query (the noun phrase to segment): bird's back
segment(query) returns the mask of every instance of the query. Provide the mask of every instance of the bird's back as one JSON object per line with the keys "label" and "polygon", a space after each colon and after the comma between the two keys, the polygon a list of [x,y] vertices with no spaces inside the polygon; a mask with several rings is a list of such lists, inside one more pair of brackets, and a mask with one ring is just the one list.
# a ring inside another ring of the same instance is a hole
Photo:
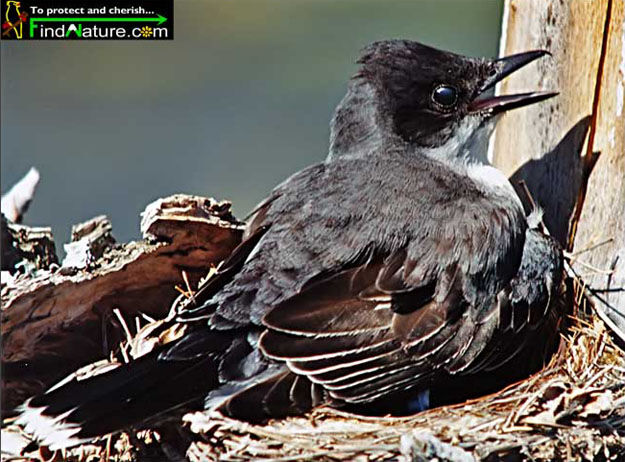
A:
{"label": "bird's back", "polygon": [[260,227],[269,227],[239,273],[209,302],[218,306],[214,323],[223,317],[233,323],[261,325],[261,317],[274,306],[296,294],[309,281],[325,273],[338,271],[353,264],[368,251],[388,256],[401,249],[425,271],[439,273],[449,266],[460,263],[468,274],[474,274],[487,267],[499,273],[497,283],[486,281],[479,289],[495,291],[513,276],[519,264],[526,223],[520,206],[512,199],[506,201],[496,200],[470,178],[445,168],[440,163],[399,151],[393,155],[343,158],[315,165],[295,175],[279,186],[259,208],[248,226],[247,235],[253,234]]}

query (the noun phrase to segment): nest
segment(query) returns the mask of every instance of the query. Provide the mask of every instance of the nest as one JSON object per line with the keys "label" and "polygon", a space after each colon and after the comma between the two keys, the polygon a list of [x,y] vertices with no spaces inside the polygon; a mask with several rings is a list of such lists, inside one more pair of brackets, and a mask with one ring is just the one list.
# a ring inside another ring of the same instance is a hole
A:
{"label": "nest", "polygon": [[[272,421],[265,425],[252,425],[224,417],[217,413],[197,412],[184,415],[182,427],[163,428],[109,437],[54,455],[41,448],[37,458],[47,460],[102,461],[127,461],[176,459],[236,461],[255,460],[274,461],[307,460],[333,461],[342,460],[377,461],[398,459],[454,461],[497,460],[568,461],[625,460],[625,354],[615,343],[604,323],[588,307],[583,288],[578,282],[575,286],[574,316],[557,352],[545,368],[532,376],[497,393],[460,404],[436,408],[410,417],[362,417],[328,408],[319,408],[307,416]],[[103,368],[111,368],[111,362],[127,361],[146,353],[159,343],[168,342],[182,334],[179,326],[170,322],[174,315],[166,319],[151,322],[139,329],[135,336],[129,334],[116,356],[81,370],[80,375],[93,375]],[[9,426],[4,434],[18,435],[19,429]],[[179,299],[193,296],[188,286]],[[172,308],[172,313],[179,308],[180,299]]]}
{"label": "nest", "polygon": [[380,418],[358,417],[327,408],[317,409],[311,416],[275,421],[263,426],[253,426],[219,416],[196,413],[185,416],[192,432],[203,436],[202,441],[193,442],[187,454],[191,460],[218,460],[239,461],[257,459],[282,461],[311,459],[324,461],[349,460],[375,461],[394,460],[401,456],[406,460],[429,460],[436,457],[440,460],[459,461],[508,459],[513,460],[623,460],[625,456],[625,354],[613,342],[602,321],[592,315],[585,319],[576,318],[570,331],[563,339],[563,346],[544,370],[495,394],[461,404],[433,409],[408,418]]}

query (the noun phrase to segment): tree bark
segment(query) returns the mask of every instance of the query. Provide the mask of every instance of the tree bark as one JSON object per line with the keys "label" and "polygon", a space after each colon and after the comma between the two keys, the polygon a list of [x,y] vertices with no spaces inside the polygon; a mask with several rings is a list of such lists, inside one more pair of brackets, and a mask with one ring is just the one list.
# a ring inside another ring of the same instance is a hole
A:
{"label": "tree bark", "polygon": [[[175,195],[155,202],[146,207],[141,226],[145,240],[117,245],[111,235],[111,226],[106,217],[97,217],[73,228],[72,243],[65,245],[67,253],[62,265],[37,266],[26,258],[32,254],[38,259],[38,253],[19,252],[26,273],[2,271],[2,411],[6,412],[29,397],[40,392],[79,367],[107,356],[128,335],[135,335],[139,325],[134,322],[143,315],[158,319],[166,316],[174,299],[181,293],[174,286],[188,292],[187,284],[195,287],[211,268],[226,257],[241,240],[243,226],[229,212],[230,203],[195,196]],[[25,227],[7,223],[14,248],[22,249],[34,240]],[[120,317],[128,321],[129,327],[124,325]],[[119,316],[112,315],[118,310]]]}

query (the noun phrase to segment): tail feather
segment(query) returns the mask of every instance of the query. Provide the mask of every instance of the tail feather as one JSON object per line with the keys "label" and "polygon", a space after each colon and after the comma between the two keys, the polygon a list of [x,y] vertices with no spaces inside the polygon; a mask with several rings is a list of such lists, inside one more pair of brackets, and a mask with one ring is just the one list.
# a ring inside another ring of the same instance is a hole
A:
{"label": "tail feather", "polygon": [[224,341],[217,352],[209,350],[202,356],[179,360],[162,360],[162,351],[154,351],[136,360],[100,375],[80,380],[75,377],[65,383],[27,401],[19,408],[20,414],[17,423],[23,426],[26,432],[32,434],[38,442],[55,450],[80,444],[95,437],[122,430],[128,427],[157,422],[164,414],[170,416],[173,410],[189,406],[196,401],[200,407],[206,393],[219,386],[218,372],[219,358],[229,343]]}
{"label": "tail feather", "polygon": [[99,399],[112,392],[118,393],[127,391],[132,392],[138,385],[139,379],[150,374],[154,366],[155,353],[151,353],[126,364],[122,364],[112,370],[105,373],[94,375],[83,380],[74,374],[72,379],[53,387],[46,392],[31,399],[30,404],[35,407],[46,407],[49,413],[58,415],[74,408],[78,400],[83,405]]}
{"label": "tail feather", "polygon": [[[183,337],[129,363],[95,376],[84,379],[74,375],[46,392],[27,401],[18,409],[20,413],[17,423],[34,436],[36,440],[54,450],[76,445],[96,437],[134,426],[152,424],[171,415],[172,411],[186,409],[196,402],[201,408],[205,398],[212,395],[222,401],[228,398],[227,391],[234,393],[264,378],[268,364],[261,358],[252,357],[254,350],[232,348],[227,369],[222,367],[224,357],[238,340],[246,339],[248,332],[236,325],[232,330],[210,330],[205,323],[191,324],[192,319],[204,319],[212,315],[214,308],[209,299],[232,279],[254,249],[269,227],[258,228],[237,248],[214,276],[194,295],[195,308],[189,306],[179,318],[188,328]],[[237,384],[232,385],[227,377],[219,379],[228,373]]]}

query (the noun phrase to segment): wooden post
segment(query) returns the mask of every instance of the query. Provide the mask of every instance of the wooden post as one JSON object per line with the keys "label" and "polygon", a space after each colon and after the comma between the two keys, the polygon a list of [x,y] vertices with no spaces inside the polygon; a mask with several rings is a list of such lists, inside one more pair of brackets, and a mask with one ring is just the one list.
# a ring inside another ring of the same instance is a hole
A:
{"label": "wooden post", "polygon": [[505,0],[501,50],[502,55],[538,48],[550,51],[553,55],[516,73],[501,85],[501,93],[537,90],[557,90],[561,94],[548,102],[510,113],[500,123],[492,143],[493,163],[510,175],[516,187],[521,180],[526,182],[536,202],[544,208],[546,226],[572,253],[573,268],[594,291],[596,305],[605,321],[625,339],[625,194],[625,117],[623,103],[625,88],[625,4],[623,0],[563,1],[525,0]]}

